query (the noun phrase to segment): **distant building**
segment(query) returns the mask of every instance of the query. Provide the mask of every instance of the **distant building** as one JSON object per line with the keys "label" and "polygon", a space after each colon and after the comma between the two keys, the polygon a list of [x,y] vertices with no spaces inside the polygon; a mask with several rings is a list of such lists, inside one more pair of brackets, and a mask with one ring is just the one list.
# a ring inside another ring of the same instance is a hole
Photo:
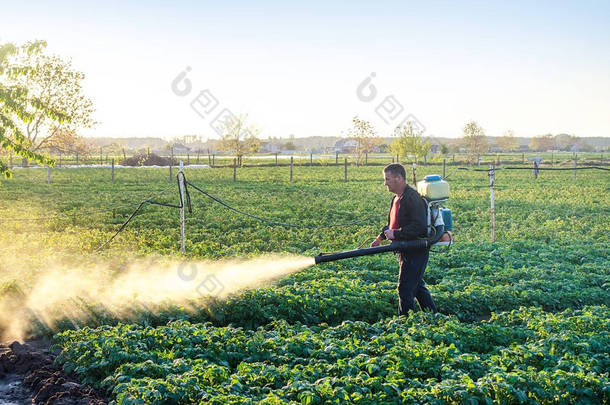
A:
{"label": "distant building", "polygon": [[341,139],[336,142],[334,146],[334,148],[335,152],[344,153],[354,152],[355,148],[359,146],[359,142],[353,139],[347,138],[345,139]]}
{"label": "distant building", "polygon": [[[341,153],[350,153],[354,152],[359,145],[359,141],[349,138],[341,139],[336,142],[334,146],[334,151]],[[375,153],[380,153],[380,146],[375,146],[370,148],[370,152]]]}
{"label": "distant building", "polygon": [[262,153],[276,153],[280,152],[280,147],[276,144],[270,141],[261,142],[261,143],[259,151]]}

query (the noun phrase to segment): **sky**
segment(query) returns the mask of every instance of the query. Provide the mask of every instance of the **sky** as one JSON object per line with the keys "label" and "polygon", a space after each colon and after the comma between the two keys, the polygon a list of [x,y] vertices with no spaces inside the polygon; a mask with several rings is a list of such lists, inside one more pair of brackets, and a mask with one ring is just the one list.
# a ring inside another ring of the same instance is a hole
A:
{"label": "sky", "polygon": [[395,127],[409,120],[427,136],[459,137],[466,122],[476,120],[490,136],[500,136],[509,129],[519,136],[566,133],[582,136],[610,136],[610,1],[463,1],[459,2],[441,1],[312,1],[292,4],[284,1],[233,2],[183,1],[37,1],[20,2],[0,0],[0,42],[22,43],[37,39],[48,41],[48,52],[71,60],[74,68],[85,73],[84,89],[96,107],[97,126],[82,133],[87,136],[150,136],[170,138],[187,134],[201,135],[205,139],[217,139],[219,122],[231,115],[247,114],[248,122],[258,127],[260,137],[345,136],[354,116],[371,121],[380,136],[389,136]]}

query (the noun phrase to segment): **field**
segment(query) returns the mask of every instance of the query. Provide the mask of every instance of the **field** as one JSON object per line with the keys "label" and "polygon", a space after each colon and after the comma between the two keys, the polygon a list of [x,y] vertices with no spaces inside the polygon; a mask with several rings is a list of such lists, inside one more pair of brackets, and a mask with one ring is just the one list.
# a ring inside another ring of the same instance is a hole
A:
{"label": "field", "polygon": [[[536,181],[529,170],[499,170],[496,175],[496,243],[489,242],[489,180],[486,173],[447,168],[453,195],[446,205],[453,210],[456,246],[432,254],[425,278],[441,314],[420,313],[397,318],[396,261],[392,254],[365,257],[309,267],[243,291],[212,295],[189,295],[179,302],[157,301],[154,308],[139,304],[135,296],[121,303],[129,310],[115,311],[89,297],[47,307],[44,318],[29,314],[19,331],[36,336],[52,336],[60,354],[56,362],[83,382],[100,389],[117,404],[182,403],[502,403],[610,403],[610,293],[607,227],[610,210],[610,178],[606,171],[579,171],[576,180],[570,171],[542,171]],[[0,185],[0,245],[0,305],[34,305],[33,297],[45,300],[37,281],[61,274],[71,280],[102,275],[105,281],[117,279],[134,263],[138,263],[140,278],[147,279],[146,269],[169,269],[176,278],[175,263],[181,263],[178,209],[148,204],[112,243],[98,251],[144,199],[179,204],[176,184],[169,181],[167,169],[118,169],[114,184],[107,169],[53,169],[51,184],[46,184],[46,170],[34,169],[16,170],[14,178]],[[238,169],[237,182],[233,182],[233,168],[186,169],[187,180],[227,203],[253,215],[305,227],[272,226],[229,210],[190,188],[193,212],[186,219],[186,260],[224,265],[234,259],[299,259],[322,252],[353,249],[372,240],[384,223],[390,198],[382,183],[381,166],[349,167],[349,182],[343,182],[343,166],[295,166],[293,182],[289,182],[288,167],[247,167]],[[418,177],[441,171],[439,165],[418,167]],[[4,322],[5,332],[15,327]],[[342,225],[359,219],[363,223]]]}

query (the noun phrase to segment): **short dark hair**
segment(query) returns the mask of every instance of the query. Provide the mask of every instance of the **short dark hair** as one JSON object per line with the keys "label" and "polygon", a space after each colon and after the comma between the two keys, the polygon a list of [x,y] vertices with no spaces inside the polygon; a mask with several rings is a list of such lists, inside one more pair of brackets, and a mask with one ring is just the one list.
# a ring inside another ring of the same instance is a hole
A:
{"label": "short dark hair", "polygon": [[400,164],[396,163],[393,163],[388,165],[383,169],[384,173],[389,173],[394,176],[400,176],[404,179],[406,179],[406,172],[404,167]]}

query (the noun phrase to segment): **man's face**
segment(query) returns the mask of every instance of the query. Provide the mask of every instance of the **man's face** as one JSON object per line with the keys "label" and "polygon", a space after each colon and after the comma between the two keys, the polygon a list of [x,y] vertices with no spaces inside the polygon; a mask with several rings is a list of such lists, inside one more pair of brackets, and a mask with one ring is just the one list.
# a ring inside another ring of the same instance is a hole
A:
{"label": "man's face", "polygon": [[402,177],[398,175],[394,175],[388,172],[384,172],[384,184],[387,188],[388,191],[395,194],[401,192],[405,185],[405,181]]}

